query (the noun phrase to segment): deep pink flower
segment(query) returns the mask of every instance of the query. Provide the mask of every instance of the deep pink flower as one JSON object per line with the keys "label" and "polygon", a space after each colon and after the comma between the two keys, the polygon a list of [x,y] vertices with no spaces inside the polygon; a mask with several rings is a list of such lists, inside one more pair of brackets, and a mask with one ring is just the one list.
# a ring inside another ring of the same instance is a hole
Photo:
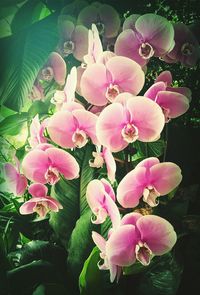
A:
{"label": "deep pink flower", "polygon": [[[108,60],[105,64],[101,63],[97,63],[93,64],[86,68],[82,76],[80,85],[82,94],[86,100],[94,105],[101,106],[105,105],[109,102],[114,102],[116,97],[120,93],[125,92],[129,92],[134,95],[137,95],[143,87],[144,83],[144,73],[139,65],[135,62],[128,58],[119,56],[115,56],[108,59]],[[98,79],[94,79],[94,77],[98,77]]]}
{"label": "deep pink flower", "polygon": [[87,187],[86,194],[86,198],[89,205],[92,211],[96,217],[96,220],[92,219],[92,222],[96,224],[100,224],[104,222],[106,220],[107,216],[109,216],[112,222],[113,228],[115,228],[119,226],[120,222],[120,214],[118,208],[115,203],[115,195],[113,190],[109,182],[104,179],[99,180],[95,179],[90,182]]}
{"label": "deep pink flower", "polygon": [[85,110],[79,109],[80,110],[75,110],[71,112],[67,111],[59,111],[54,114],[49,120],[47,129],[50,137],[54,142],[62,147],[67,148],[73,148],[77,147],[80,148],[86,145],[89,139],[90,138],[94,144],[99,145],[96,136],[96,126],[97,116]]}
{"label": "deep pink flower", "polygon": [[187,92],[187,89],[182,88],[180,91],[176,88],[171,87],[167,87],[166,83],[164,82],[157,82],[151,86],[146,92],[144,96],[149,98],[157,103],[162,109],[163,113],[165,117],[165,123],[169,122],[171,118],[175,118],[183,114],[188,110],[189,106],[189,102],[188,98],[184,95],[179,92]]}
{"label": "deep pink flower", "polygon": [[4,170],[6,185],[7,190],[15,195],[23,195],[28,185],[26,177],[22,174],[20,172],[20,165],[19,161],[15,156],[15,160],[16,164],[15,166],[10,163],[6,163],[4,166]]}
{"label": "deep pink flower", "polygon": [[34,148],[39,144],[43,143],[47,143],[47,140],[44,135],[44,131],[47,125],[48,119],[43,121],[42,124],[40,124],[39,117],[37,114],[33,119],[31,124],[30,127],[30,137],[28,139],[29,145],[30,143],[31,148]]}
{"label": "deep pink flower", "polygon": [[100,143],[104,146],[108,148],[113,152],[117,152],[124,149],[128,144],[138,140],[145,142],[149,142],[154,141],[159,137],[162,130],[164,126],[164,116],[160,107],[154,102],[147,98],[138,96],[138,97],[133,96],[128,93],[122,93],[116,98],[116,102],[106,107],[101,113],[98,118],[97,123],[97,136]]}
{"label": "deep pink flower", "polygon": [[100,269],[110,269],[110,279],[112,283],[116,277],[118,281],[122,268],[134,264],[137,260],[145,266],[149,265],[152,258],[154,255],[160,256],[170,251],[176,242],[177,237],[173,227],[168,221],[158,216],[148,215],[144,216],[138,213],[129,213],[124,216],[121,221],[121,225],[112,230],[107,241],[99,234],[95,232],[92,232],[92,237],[94,242],[101,251],[100,256],[103,260],[103,264],[98,264]]}
{"label": "deep pink flower", "polygon": [[63,90],[56,90],[56,91],[53,98],[52,98],[51,102],[56,105],[56,109],[59,110],[67,110],[71,112],[72,110],[79,109],[84,109],[84,107],[79,103],[75,102],[75,94],[77,82],[77,71],[76,67],[72,67],[71,72],[68,74],[65,86]]}
{"label": "deep pink flower", "polygon": [[96,2],[84,8],[83,9],[80,13],[78,17],[78,24],[84,25],[89,28],[90,28],[92,24],[96,24],[97,27],[100,35],[104,36],[107,38],[111,38],[116,36],[117,35],[120,28],[120,19],[119,15],[115,9],[111,6],[106,4],[103,4],[99,2]]}
{"label": "deep pink flower", "polygon": [[52,211],[57,212],[64,207],[55,199],[47,195],[48,191],[47,187],[44,185],[40,183],[33,183],[35,184],[31,184],[28,191],[32,196],[32,198],[24,203],[20,208],[19,210],[21,214],[25,215],[27,214],[31,214],[35,212],[42,218],[44,218],[49,211]]}
{"label": "deep pink flower", "polygon": [[112,154],[108,148],[104,147],[102,148],[102,152],[101,150],[101,146],[99,149],[97,146],[97,151],[92,153],[92,154],[94,158],[93,163],[91,160],[89,163],[90,166],[96,168],[102,168],[104,164],[105,163],[107,170],[108,179],[109,179],[112,184],[115,181],[116,165],[114,158]]}
{"label": "deep pink flower", "polygon": [[51,81],[53,79],[60,85],[64,85],[65,81],[66,73],[67,69],[66,68],[66,64],[63,58],[56,52],[52,52],[49,57],[48,61],[40,72],[39,77],[40,75],[40,79],[47,81]]}
{"label": "deep pink flower", "polygon": [[75,25],[73,21],[67,16],[62,14],[59,18],[60,39],[59,49],[61,53],[63,56],[67,56],[71,54],[79,61],[83,61],[83,57],[86,53],[87,55],[88,43],[88,30],[85,26],[81,25]]}
{"label": "deep pink flower", "polygon": [[146,64],[152,56],[156,56],[160,57],[164,55],[174,48],[174,32],[173,25],[165,18],[161,16],[154,14],[145,14],[141,16],[134,15],[127,20],[124,26],[125,29],[118,37],[115,44],[115,54],[125,56],[131,58],[142,66]]}
{"label": "deep pink flower", "polygon": [[199,45],[198,41],[191,31],[188,26],[182,23],[176,23],[175,25],[174,23],[175,39],[175,45],[172,51],[171,51],[165,56],[163,58],[166,62],[173,63],[180,62],[185,66],[191,67],[195,66],[200,57],[200,52]]}
{"label": "deep pink flower", "polygon": [[131,208],[136,207],[139,203],[140,198],[143,197],[143,201],[147,202],[151,207],[158,205],[158,201],[157,198],[161,196],[166,195],[179,185],[182,179],[181,170],[176,164],[169,162],[160,163],[158,158],[152,157],[153,158],[148,158],[142,161],[131,171],[122,179],[118,186],[117,191],[117,199],[120,204],[125,208]]}
{"label": "deep pink flower", "polygon": [[32,181],[37,182],[44,184],[48,183],[52,185],[58,182],[60,178],[60,175],[70,180],[78,177],[79,173],[79,166],[77,162],[73,156],[63,150],[56,148],[48,148],[44,150],[40,149],[35,149],[29,152],[24,158],[22,164],[22,168],[24,173],[26,177]]}
{"label": "deep pink flower", "polygon": [[114,230],[106,243],[106,255],[108,259],[111,263],[122,267],[131,265],[137,260],[141,262],[144,266],[149,265],[152,257],[156,255],[160,256],[170,251],[176,242],[177,238],[176,234],[172,225],[166,220],[158,216],[148,215],[144,216],[138,213],[131,213],[124,216],[121,222],[121,226]]}

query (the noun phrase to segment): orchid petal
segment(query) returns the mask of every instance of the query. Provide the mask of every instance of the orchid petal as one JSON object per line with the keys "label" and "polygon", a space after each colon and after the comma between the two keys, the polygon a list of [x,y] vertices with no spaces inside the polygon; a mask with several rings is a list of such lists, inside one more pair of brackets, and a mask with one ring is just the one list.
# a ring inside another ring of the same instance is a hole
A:
{"label": "orchid petal", "polygon": [[46,196],[48,192],[48,188],[44,185],[40,183],[35,183],[31,184],[28,190],[29,193],[34,197],[36,197],[41,198]]}
{"label": "orchid petal", "polygon": [[145,92],[144,97],[147,97],[155,101],[156,101],[157,94],[161,91],[165,91],[166,89],[166,85],[165,83],[161,81],[162,82],[158,82],[154,84]]}
{"label": "orchid petal", "polygon": [[155,83],[159,82],[163,82],[166,83],[167,86],[170,86],[172,83],[172,75],[170,71],[164,71],[160,73],[157,77],[155,81]]}
{"label": "orchid petal", "polygon": [[88,29],[85,27],[81,25],[79,25],[75,27],[75,29],[72,34],[72,41],[73,41],[75,45],[75,50],[74,48],[73,54],[76,59],[80,61],[83,61],[83,56],[87,54],[88,46]]}
{"label": "orchid petal", "polygon": [[109,149],[104,147],[103,149],[103,153],[106,166],[107,170],[108,178],[111,182],[112,184],[115,180],[116,166],[116,164],[114,158],[112,154]]}
{"label": "orchid petal", "polygon": [[57,83],[61,85],[64,85],[65,81],[66,73],[66,64],[63,58],[56,52],[52,52],[49,58],[49,63],[53,70],[54,78]]}

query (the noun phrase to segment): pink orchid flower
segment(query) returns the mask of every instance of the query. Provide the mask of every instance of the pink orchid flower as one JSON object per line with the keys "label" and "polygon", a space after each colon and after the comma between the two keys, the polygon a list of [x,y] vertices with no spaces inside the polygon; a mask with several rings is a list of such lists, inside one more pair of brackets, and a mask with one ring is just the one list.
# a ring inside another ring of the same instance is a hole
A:
{"label": "pink orchid flower", "polygon": [[61,15],[58,21],[60,33],[60,37],[59,50],[61,54],[61,55],[66,57],[72,54],[77,60],[82,61],[83,61],[83,56],[87,53],[88,41],[88,30],[85,26],[81,25],[76,25],[72,18],[66,15]]}
{"label": "pink orchid flower", "polygon": [[[80,84],[81,88],[81,92],[85,99],[90,103],[94,105],[101,106],[105,105],[109,102],[114,102],[116,97],[119,93],[126,92],[136,95],[140,92],[143,87],[144,83],[144,73],[141,68],[137,63],[130,59],[126,57],[119,56],[115,56],[110,58],[105,63],[97,63],[93,64],[86,68],[82,76]],[[94,79],[94,77],[98,77],[98,79]]]}
{"label": "pink orchid flower", "polygon": [[149,265],[152,258],[154,255],[160,256],[170,251],[176,242],[177,237],[173,227],[168,221],[158,216],[148,215],[144,216],[138,213],[129,213],[122,218],[121,223],[109,236],[107,241],[99,234],[95,232],[92,232],[92,237],[94,242],[101,251],[100,256],[104,261],[102,265],[98,264],[100,269],[110,269],[110,279],[112,283],[116,277],[118,282],[122,268],[134,264],[137,260],[145,266]]}
{"label": "pink orchid flower", "polygon": [[147,203],[149,206],[153,207],[159,204],[157,197],[163,196],[167,194],[177,187],[180,183],[182,179],[181,170],[176,164],[169,162],[160,163],[158,158],[152,157],[144,160],[140,162],[137,166],[124,177],[119,184],[117,190],[117,199],[120,204],[125,208],[131,208],[135,207],[139,204],[139,200],[143,197],[143,201]]}
{"label": "pink orchid flower", "polygon": [[115,203],[115,195],[111,185],[110,186],[109,182],[104,179],[99,180],[95,179],[90,182],[87,187],[86,194],[86,198],[89,206],[96,217],[96,220],[92,219],[92,222],[96,224],[100,224],[104,222],[106,220],[107,216],[109,216],[112,222],[113,228],[115,228],[119,226],[120,222],[120,214],[118,208]]}
{"label": "pink orchid flower", "polygon": [[102,148],[102,152],[101,150],[101,146],[99,147],[97,147],[97,151],[92,153],[92,154],[94,158],[93,163],[90,159],[89,163],[90,167],[98,168],[102,168],[104,164],[105,163],[107,170],[108,179],[109,179],[111,183],[114,183],[115,179],[116,168],[116,164],[113,156],[109,149],[105,147]]}
{"label": "pink orchid flower", "polygon": [[19,208],[20,214],[26,215],[27,214],[31,214],[35,212],[42,218],[44,218],[49,211],[52,211],[57,212],[61,209],[63,209],[63,206],[55,199],[47,195],[48,191],[48,188],[44,185],[40,183],[33,183],[35,184],[31,184],[28,190],[32,197],[31,199],[27,201]]}
{"label": "pink orchid flower", "polygon": [[117,35],[120,28],[120,19],[119,15],[115,9],[111,6],[107,4],[103,4],[99,2],[96,2],[84,8],[83,9],[79,14],[77,22],[82,25],[84,25],[89,28],[90,28],[93,23],[97,26],[100,35],[104,36],[107,38],[111,38],[116,36]]}
{"label": "pink orchid flower", "polygon": [[162,82],[157,82],[150,87],[146,92],[144,96],[149,98],[157,103],[162,109],[163,113],[165,117],[165,123],[169,122],[172,118],[175,118],[183,114],[188,110],[189,106],[189,102],[188,98],[184,95],[180,93],[185,91],[185,89],[179,89],[181,90],[174,88],[170,87],[170,88],[166,86],[166,83],[161,81]]}
{"label": "pink orchid flower", "polygon": [[4,166],[4,171],[6,183],[7,192],[8,191],[18,196],[23,195],[28,185],[26,177],[22,174],[20,172],[20,164],[18,159],[16,158],[18,157],[13,157],[15,158],[16,166],[15,166],[10,163],[6,163]]}
{"label": "pink orchid flower", "polygon": [[56,105],[56,109],[59,110],[66,110],[71,111],[77,109],[84,109],[84,107],[79,103],[75,102],[75,94],[77,82],[77,71],[76,67],[72,67],[71,72],[68,74],[65,86],[63,90],[64,91],[58,90],[56,90],[56,91],[53,98],[52,98],[51,102]]}
{"label": "pink orchid flower", "polygon": [[49,57],[48,61],[40,72],[39,77],[40,75],[40,79],[47,81],[51,81],[53,79],[60,85],[64,85],[65,81],[66,73],[66,64],[63,58],[56,52],[52,52]]}
{"label": "pink orchid flower", "polygon": [[149,99],[144,97],[140,96],[135,97],[128,93],[122,93],[116,98],[116,102],[106,107],[101,113],[98,118],[97,123],[97,136],[101,144],[106,147],[110,149],[111,152],[117,152],[122,150],[129,145],[128,144],[133,142],[137,140],[144,142],[148,142],[155,141],[159,137],[162,130],[164,126],[164,116],[160,107],[156,103]]}
{"label": "pink orchid flower", "polygon": [[115,44],[115,54],[128,57],[140,64],[142,66],[146,65],[149,60],[152,56],[160,57],[164,55],[174,48],[174,32],[173,25],[165,18],[161,16],[154,14],[145,14],[141,16],[136,15],[130,16],[128,20],[124,26],[125,29],[118,37]]}
{"label": "pink orchid flower", "polygon": [[38,144],[45,143],[47,143],[47,140],[44,135],[44,131],[47,125],[48,119],[43,121],[41,125],[39,119],[38,113],[33,119],[32,122],[30,126],[30,137],[28,139],[29,145],[30,143],[31,148],[35,148]]}
{"label": "pink orchid flower", "polygon": [[176,23],[175,25],[174,23],[175,39],[175,45],[173,49],[173,50],[166,54],[163,58],[166,62],[172,63],[181,62],[182,65],[186,66],[191,67],[195,66],[200,57],[200,53],[199,44],[197,39],[188,26],[182,23]]}
{"label": "pink orchid flower", "polygon": [[29,180],[40,183],[45,184],[47,183],[52,185],[58,182],[60,178],[60,175],[63,175],[66,179],[70,180],[78,177],[79,173],[79,166],[77,162],[73,156],[63,150],[56,148],[48,148],[44,150],[38,148],[31,151],[25,156],[22,162],[22,168],[25,175]]}
{"label": "pink orchid flower", "polygon": [[44,93],[44,89],[43,88],[39,82],[39,81],[36,80],[34,83],[34,84],[31,91],[28,96],[30,100],[31,99],[33,101],[39,100],[43,100],[45,97]]}
{"label": "pink orchid flower", "polygon": [[53,142],[54,142],[62,147],[67,148],[81,148],[86,145],[89,139],[90,138],[95,145],[98,145],[98,141],[96,137],[96,126],[97,116],[85,110],[80,109],[78,110],[74,110],[71,112],[67,111],[59,111],[54,114],[49,120],[47,129],[49,135]]}

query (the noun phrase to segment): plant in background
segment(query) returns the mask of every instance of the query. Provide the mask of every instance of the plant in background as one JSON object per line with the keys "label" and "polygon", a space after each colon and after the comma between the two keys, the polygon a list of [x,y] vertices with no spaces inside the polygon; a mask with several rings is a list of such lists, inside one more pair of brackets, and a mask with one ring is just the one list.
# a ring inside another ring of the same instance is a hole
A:
{"label": "plant in background", "polygon": [[[155,285],[148,294],[176,294],[179,285],[182,268],[176,257],[179,241],[186,233],[180,224],[182,216],[177,212],[178,220],[167,211],[182,179],[181,167],[165,159],[168,141],[168,127],[188,110],[191,103],[191,90],[181,83],[171,80],[174,63],[181,63],[180,70],[184,73],[182,66],[197,66],[200,55],[199,43],[189,26],[167,18],[168,14],[149,13],[129,14],[124,20],[113,6],[97,2],[75,1],[64,8],[64,1],[35,1],[17,3],[17,11],[8,13],[11,17],[10,36],[2,39],[3,55],[5,60],[2,66],[3,75],[0,89],[1,109],[0,136],[13,152],[9,155],[2,149],[1,160],[0,230],[2,234],[0,244],[5,262],[2,269],[6,271],[5,292],[22,294],[95,294],[123,294],[123,281],[136,284],[135,294],[147,294],[147,280],[154,279]],[[169,293],[164,293],[165,288],[159,283],[172,284]],[[166,277],[154,276],[154,272],[161,273],[160,268],[167,273]],[[31,279],[25,283],[23,292],[21,284],[28,273]],[[27,135],[22,144],[17,146],[23,133]],[[17,164],[17,168],[12,161],[13,153]],[[169,268],[173,284],[167,275]],[[4,9],[13,8],[0,3]],[[39,279],[38,273],[44,273],[44,277]],[[50,250],[43,252],[47,244]],[[180,198],[180,205],[186,201]]]}

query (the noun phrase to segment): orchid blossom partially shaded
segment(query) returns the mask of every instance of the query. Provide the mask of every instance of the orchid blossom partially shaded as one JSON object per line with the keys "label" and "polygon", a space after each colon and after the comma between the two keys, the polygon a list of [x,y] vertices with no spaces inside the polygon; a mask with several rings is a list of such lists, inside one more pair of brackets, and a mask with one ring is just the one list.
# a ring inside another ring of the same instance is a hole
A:
{"label": "orchid blossom partially shaded", "polygon": [[66,110],[67,111],[59,111],[54,114],[49,120],[47,129],[50,137],[52,141],[64,148],[76,148],[74,147],[80,148],[86,145],[90,138],[94,144],[97,145],[99,144],[96,135],[96,126],[97,116],[83,109],[77,109],[79,110],[74,110],[70,112]]}
{"label": "orchid blossom partially shaded", "polygon": [[125,21],[124,30],[118,37],[115,44],[115,54],[124,56],[128,57],[140,64],[142,66],[146,65],[149,60],[152,56],[161,57],[163,56],[172,50],[174,46],[174,32],[173,25],[165,18],[161,16],[154,14],[145,14],[141,16],[135,15],[129,16],[129,19]]}
{"label": "orchid blossom partially shaded", "polygon": [[120,214],[117,206],[115,203],[116,197],[115,199],[115,194],[109,182],[104,179],[99,180],[95,179],[90,182],[87,187],[86,193],[86,197],[88,204],[96,218],[97,219],[92,219],[92,222],[96,224],[100,224],[104,222],[108,216],[110,217],[113,227],[114,228],[118,227],[120,223]]}
{"label": "orchid blossom partially shaded", "polygon": [[29,143],[31,148],[35,148],[36,147],[40,144],[45,143],[47,143],[47,140],[44,135],[44,131],[47,125],[48,119],[45,120],[41,123],[40,124],[38,113],[33,119],[31,124],[30,127],[30,138],[29,136],[28,141]]}
{"label": "orchid blossom partially shaded", "polygon": [[[86,68],[82,76],[80,85],[81,87],[81,92],[85,99],[92,104],[97,106],[101,106],[105,105],[110,102],[113,103],[116,97],[119,93],[126,92],[136,95],[140,92],[143,87],[144,83],[144,73],[141,68],[137,63],[130,59],[126,57],[118,56],[113,56],[104,63],[97,63],[93,64]],[[98,79],[94,79],[94,77],[98,77]]]}
{"label": "orchid blossom partially shaded", "polygon": [[115,180],[116,168],[116,163],[113,156],[111,152],[108,148],[104,147],[103,147],[101,152],[101,147],[97,147],[97,151],[92,153],[94,160],[92,161],[91,159],[89,162],[90,167],[98,168],[102,168],[105,162],[108,178],[112,184]]}
{"label": "orchid blossom partially shaded", "polygon": [[138,140],[145,142],[149,142],[154,141],[159,137],[162,130],[164,126],[164,116],[160,107],[156,103],[145,97],[139,96],[135,97],[128,93],[123,93],[116,98],[116,102],[106,107],[101,113],[98,118],[97,123],[97,136],[101,144],[108,148],[113,152],[117,152],[123,150],[128,144]]}
{"label": "orchid blossom partially shaded", "polygon": [[118,12],[111,6],[107,4],[103,4],[99,2],[95,2],[90,5],[85,7],[79,14],[77,22],[80,24],[90,28],[93,23],[97,26],[100,35],[104,36],[107,38],[111,38],[116,36],[117,35],[120,28],[120,18]]}
{"label": "orchid blossom partially shaded", "polygon": [[147,203],[150,206],[154,207],[159,204],[158,197],[163,196],[169,193],[179,185],[182,179],[181,169],[176,164],[169,162],[160,163],[159,159],[154,157],[146,159],[142,161],[131,171],[122,179],[118,186],[117,191],[117,199],[120,204],[125,208],[132,208],[136,207],[139,203],[140,200],[143,196],[143,201]]}
{"label": "orchid blossom partially shaded", "polygon": [[39,78],[45,81],[50,81],[53,79],[60,85],[64,85],[65,81],[66,73],[67,71],[66,64],[63,58],[56,52],[52,52],[49,57],[48,61],[47,62],[43,67],[39,74]]}
{"label": "orchid blossom partially shaded", "polygon": [[44,184],[38,183],[33,183],[35,184],[31,184],[28,190],[29,194],[33,197],[31,199],[27,201],[21,206],[19,210],[20,214],[24,215],[31,214],[36,212],[41,218],[44,218],[48,212],[52,211],[57,212],[61,209],[63,209],[63,206],[55,199],[47,195],[48,191],[48,189]]}
{"label": "orchid blossom partially shaded", "polygon": [[28,183],[26,178],[20,171],[20,163],[16,156],[15,157],[15,165],[14,165],[10,163],[5,163],[3,167],[3,173],[6,181],[5,185],[7,190],[17,196],[23,195],[27,187]]}
{"label": "orchid blossom partially shaded", "polygon": [[79,177],[79,166],[75,158],[67,152],[57,148],[51,147],[44,150],[38,148],[31,151],[25,156],[22,162],[22,169],[25,175],[29,180],[43,184],[47,183],[51,185],[56,183],[60,180],[61,174],[65,178],[69,180]]}
{"label": "orchid blossom partially shaded", "polygon": [[61,15],[59,18],[58,26],[59,24],[60,37],[59,50],[62,56],[66,57],[71,54],[79,61],[83,61],[83,57],[86,53],[87,55],[88,39],[88,30],[85,26],[81,25],[76,25],[76,23],[72,21],[72,19],[66,15]]}

